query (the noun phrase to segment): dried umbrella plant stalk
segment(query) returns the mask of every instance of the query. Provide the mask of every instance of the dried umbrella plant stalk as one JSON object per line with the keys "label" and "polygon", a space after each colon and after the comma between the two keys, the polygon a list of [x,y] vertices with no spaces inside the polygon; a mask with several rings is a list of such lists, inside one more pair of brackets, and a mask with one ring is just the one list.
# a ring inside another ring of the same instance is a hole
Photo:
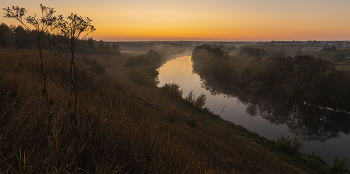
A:
{"label": "dried umbrella plant stalk", "polygon": [[62,36],[64,41],[69,48],[71,55],[71,64],[70,68],[71,78],[71,95],[73,98],[69,101],[68,106],[71,107],[72,103],[72,99],[74,102],[74,109],[71,113],[72,133],[72,140],[76,139],[77,133],[77,81],[75,61],[74,55],[81,40],[79,37],[83,34],[85,35],[81,38],[85,38],[87,35],[96,30],[92,24],[91,26],[91,21],[88,17],[84,18],[75,14],[71,13],[71,15],[65,18],[61,15],[59,15],[56,23],[55,24],[55,30],[58,35]]}
{"label": "dried umbrella plant stalk", "polygon": [[[51,137],[53,136],[52,127],[52,114],[50,111],[50,107],[52,104],[52,100],[49,99],[48,91],[46,81],[47,83],[47,75],[44,68],[43,63],[43,58],[42,49],[47,40],[46,34],[51,33],[55,23],[57,21],[57,17],[53,16],[55,12],[53,8],[47,7],[40,4],[41,13],[43,14],[38,19],[36,15],[34,16],[25,17],[25,15],[28,11],[21,7],[16,6],[12,6],[12,8],[7,7],[2,9],[5,10],[5,16],[3,17],[15,19],[20,22],[20,23],[28,32],[32,38],[35,42],[39,51],[39,55],[41,64],[41,73],[42,71],[44,89],[42,91],[43,95],[45,95],[47,107],[48,128],[48,132]],[[34,27],[33,31],[28,25],[23,22],[25,21]]]}

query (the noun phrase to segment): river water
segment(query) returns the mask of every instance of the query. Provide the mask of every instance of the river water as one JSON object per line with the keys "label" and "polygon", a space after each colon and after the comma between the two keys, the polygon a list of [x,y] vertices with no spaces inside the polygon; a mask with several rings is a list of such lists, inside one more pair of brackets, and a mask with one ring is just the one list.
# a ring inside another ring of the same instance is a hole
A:
{"label": "river water", "polygon": [[[178,83],[183,89],[183,98],[193,91],[197,97],[203,92],[207,97],[207,101],[205,106],[216,114],[221,115],[222,118],[238,125],[242,125],[249,130],[269,139],[276,140],[282,135],[292,137],[295,135],[301,136],[305,145],[300,151],[309,155],[313,152],[321,158],[328,164],[332,164],[334,155],[340,158],[343,156],[350,160],[350,138],[349,134],[350,126],[350,117],[346,114],[342,118],[346,118],[345,120],[335,121],[323,121],[329,118],[326,114],[330,112],[329,108],[324,109],[320,112],[322,116],[318,115],[316,121],[305,121],[305,119],[300,119],[300,116],[309,114],[307,113],[299,113],[302,111],[314,110],[304,106],[297,108],[307,108],[293,112],[294,115],[288,114],[278,114],[285,112],[278,111],[281,109],[274,109],[269,107],[266,109],[260,109],[260,111],[255,111],[253,115],[251,109],[247,104],[236,97],[229,96],[222,94],[217,94],[213,95],[210,91],[205,89],[205,85],[198,74],[192,73],[192,65],[191,56],[181,56],[169,61],[159,68],[159,83],[158,87],[162,86],[166,83]],[[303,120],[305,124],[299,123]],[[323,124],[316,124],[321,121]],[[336,118],[332,114],[332,118]],[[266,104],[258,106],[265,106]],[[340,124],[339,126],[334,124]]]}

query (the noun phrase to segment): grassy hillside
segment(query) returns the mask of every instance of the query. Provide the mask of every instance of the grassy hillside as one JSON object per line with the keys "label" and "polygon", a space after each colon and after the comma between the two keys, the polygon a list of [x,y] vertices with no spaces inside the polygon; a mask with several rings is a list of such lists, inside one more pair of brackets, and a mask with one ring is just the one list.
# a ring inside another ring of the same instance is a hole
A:
{"label": "grassy hillside", "polygon": [[[77,90],[78,94],[77,121],[77,136],[73,136],[71,117],[70,113],[73,108],[69,107],[71,98],[69,60],[57,54],[50,52],[44,52],[44,65],[47,75],[48,93],[51,105],[51,120],[47,115],[47,109],[43,88],[39,58],[36,50],[21,50],[1,49],[0,55],[0,173],[153,173],[287,173],[328,173],[332,170],[316,157],[301,154],[291,155],[280,152],[275,147],[275,142],[268,140],[248,131],[244,128],[223,120],[219,117],[194,110],[180,100],[173,99],[167,96],[158,87],[147,87],[134,83],[128,78],[130,70],[117,65],[126,60],[121,57],[116,57],[110,61],[114,68],[108,69],[105,75],[90,72],[91,67],[82,62],[77,64]],[[95,56],[98,63],[105,62],[104,55]],[[195,126],[189,124],[188,120],[195,122]]]}

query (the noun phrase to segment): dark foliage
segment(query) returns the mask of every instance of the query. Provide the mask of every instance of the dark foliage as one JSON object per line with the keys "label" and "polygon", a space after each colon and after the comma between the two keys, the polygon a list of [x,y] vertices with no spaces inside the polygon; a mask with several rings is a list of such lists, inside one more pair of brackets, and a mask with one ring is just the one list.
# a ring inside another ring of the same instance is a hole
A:
{"label": "dark foliage", "polygon": [[[8,26],[7,24],[1,23],[0,26],[0,48],[18,48],[31,49],[36,47],[35,43],[30,36],[30,32],[34,32],[25,29],[21,26]],[[113,43],[101,41],[104,43],[104,47],[97,46],[99,43],[91,38],[86,39],[88,40],[79,40],[80,43],[75,52],[78,53],[99,53],[108,54],[106,53],[118,55],[120,54],[119,44],[112,42]],[[51,42],[45,42],[45,45],[42,46],[44,50],[58,51],[62,51],[69,52],[69,50],[63,46],[66,44],[63,36],[47,33],[43,33],[43,37],[48,38]],[[62,50],[57,48],[58,45]]]}
{"label": "dark foliage", "polygon": [[281,99],[307,101],[311,103],[341,109],[350,110],[350,106],[345,102],[350,100],[350,74],[335,69],[333,64],[327,61],[308,55],[298,55],[294,57],[276,57],[255,59],[243,58],[237,58],[233,57],[227,61],[228,58],[223,59],[223,55],[217,50],[204,46],[199,46],[194,49],[192,56],[194,71],[202,75],[215,79],[219,82],[234,84],[235,88],[243,89],[253,94],[266,93],[276,96]]}
{"label": "dark foliage", "polygon": [[125,65],[127,67],[132,67],[144,65],[153,66],[160,62],[162,58],[160,54],[159,54],[155,51],[152,49],[151,49],[146,53],[148,54],[142,54],[136,57],[130,57],[126,60]]}
{"label": "dark foliage", "polygon": [[240,54],[249,56],[254,57],[261,57],[265,55],[266,54],[266,50],[258,48],[249,47],[245,47],[240,50]]}
{"label": "dark foliage", "polygon": [[330,47],[323,47],[321,51],[323,51],[331,53],[337,50],[338,49],[334,46]]}

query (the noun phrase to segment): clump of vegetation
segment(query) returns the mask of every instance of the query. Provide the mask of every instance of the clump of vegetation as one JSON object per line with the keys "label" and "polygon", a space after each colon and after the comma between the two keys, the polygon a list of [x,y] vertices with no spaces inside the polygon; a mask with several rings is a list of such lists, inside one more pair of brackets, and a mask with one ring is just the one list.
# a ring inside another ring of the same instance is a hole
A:
{"label": "clump of vegetation", "polygon": [[207,99],[205,94],[200,94],[196,99],[196,97],[192,90],[184,99],[182,98],[183,91],[179,85],[175,83],[169,84],[171,83],[167,83],[162,86],[162,90],[164,93],[172,98],[177,99],[183,99],[182,101],[183,101],[190,106],[198,110],[202,110],[206,112],[207,113],[212,114],[207,107],[203,108],[205,104]]}
{"label": "clump of vegetation", "polygon": [[300,148],[304,146],[303,142],[302,141],[300,137],[295,136],[291,139],[289,139],[289,135],[286,137],[285,138],[282,134],[281,137],[282,138],[277,138],[276,145],[276,147],[282,151],[283,152],[294,154],[298,154],[300,152]]}
{"label": "clump of vegetation", "polygon": [[[192,54],[193,70],[208,80],[218,82],[221,84],[230,84],[230,90],[240,89],[241,92],[257,95],[258,94],[268,94],[277,98],[290,101],[295,100],[305,101],[322,106],[346,110],[350,110],[350,108],[347,102],[350,98],[350,73],[336,70],[334,66],[331,62],[309,55],[296,55],[294,58],[290,57],[279,57],[284,55],[273,57],[259,57],[259,51],[252,51],[253,53],[257,52],[255,58],[244,58],[240,55],[227,58],[227,54],[220,52],[217,48],[215,49],[203,45],[195,48]],[[247,47],[240,50],[244,53],[249,52],[250,48]]]}
{"label": "clump of vegetation", "polygon": [[94,73],[102,75],[104,74],[106,70],[104,66],[103,66],[95,60],[92,60],[88,58],[88,57],[84,55],[83,59],[85,64],[90,65],[90,71]]}
{"label": "clump of vegetation", "polygon": [[[17,25],[19,26],[8,25],[4,23],[0,23],[0,48],[15,48],[32,49],[37,47],[37,39],[33,40],[32,37],[33,36],[37,37],[38,31],[37,24],[43,26],[41,22],[37,21],[32,21],[36,23],[34,31],[26,26]],[[118,44],[114,42],[98,41],[89,38],[86,40],[79,38],[80,42],[75,52],[78,53],[92,53],[109,54],[120,55],[120,49]],[[47,31],[41,35],[41,49],[44,50],[57,51],[57,45],[62,46],[66,44],[62,36],[56,34],[50,31],[51,26],[47,28],[39,28]],[[50,7],[45,7],[47,8],[43,8],[45,18],[50,16],[45,16],[49,11]],[[68,52],[69,50],[64,47],[58,51]],[[26,18],[25,19],[22,15],[23,19],[22,23],[26,21]],[[45,42],[46,38],[52,42],[47,41]],[[54,24],[53,22],[51,23],[45,23],[48,24]]]}
{"label": "clump of vegetation", "polygon": [[130,78],[136,82],[143,85],[150,86],[156,86],[158,83],[157,77],[159,73],[158,72],[155,67],[150,66],[146,65],[143,65],[139,67],[133,67],[131,71]]}
{"label": "clump of vegetation", "polygon": [[167,83],[162,86],[162,91],[167,95],[175,99],[182,99],[183,90],[181,90],[179,85],[175,83],[169,84],[171,83]]}
{"label": "clump of vegetation", "polygon": [[266,54],[266,50],[259,48],[249,47],[245,47],[241,49],[239,50],[241,51],[239,51],[241,55],[245,55],[253,57],[261,57],[265,55]]}
{"label": "clump of vegetation", "polygon": [[348,173],[348,169],[347,171],[346,168],[349,164],[349,162],[347,162],[347,160],[343,155],[342,159],[339,159],[335,156],[333,159],[333,166],[330,167],[333,172],[337,174],[341,174]]}
{"label": "clump of vegetation", "polygon": [[157,69],[157,65],[161,60],[162,57],[155,51],[151,49],[146,53],[148,54],[143,54],[136,57],[129,57],[126,61],[124,65],[124,66],[132,68],[130,76],[132,80],[133,80],[140,84],[148,86],[154,86],[158,84],[158,80],[157,78],[159,73]]}
{"label": "clump of vegetation", "polygon": [[201,109],[203,108],[205,104],[207,99],[205,94],[201,94],[196,98],[193,92],[192,90],[188,95],[188,96],[185,97],[186,102],[197,109]]}
{"label": "clump of vegetation", "polygon": [[162,60],[162,56],[158,53],[152,49],[150,49],[146,54],[142,54],[138,56],[134,57],[130,57],[126,60],[125,65],[127,67],[137,67],[143,65],[154,66]]}

